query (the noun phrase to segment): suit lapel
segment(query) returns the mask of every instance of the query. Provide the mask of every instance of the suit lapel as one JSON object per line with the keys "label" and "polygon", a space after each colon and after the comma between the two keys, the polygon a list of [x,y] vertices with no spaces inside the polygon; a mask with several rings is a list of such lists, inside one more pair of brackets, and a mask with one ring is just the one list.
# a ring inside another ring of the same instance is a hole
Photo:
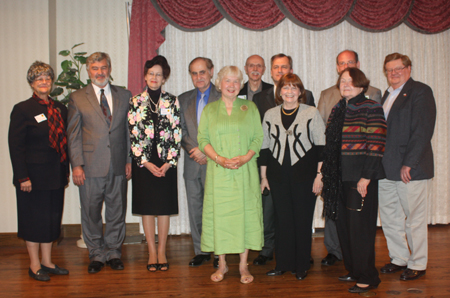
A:
{"label": "suit lapel", "polygon": [[188,106],[187,111],[187,115],[190,115],[191,119],[194,124],[196,132],[198,129],[197,117],[196,104],[196,99],[197,89],[194,89],[189,98]]}
{"label": "suit lapel", "polygon": [[[120,100],[119,99],[119,95],[116,88],[114,86],[110,85],[111,92],[113,105],[113,113],[117,113],[117,111],[119,111]],[[114,114],[112,114],[112,117],[111,128],[116,121],[115,120],[117,117],[116,118]]]}
{"label": "suit lapel", "polygon": [[[409,98],[409,97],[411,86],[413,82],[411,78],[405,83],[405,84],[402,89],[398,95],[389,112],[388,118],[388,122],[391,117],[391,115],[396,115],[398,110],[400,109]],[[389,94],[389,91],[385,93]]]}
{"label": "suit lapel", "polygon": [[276,106],[274,92],[274,88],[269,88],[271,89],[267,89],[267,94],[266,98],[270,107],[274,107]]}
{"label": "suit lapel", "polygon": [[95,93],[94,89],[91,84],[87,87],[86,91],[86,95],[88,102],[93,106],[93,110],[94,109],[105,124],[106,126],[107,124],[106,119],[104,115],[102,110],[101,110],[99,102]]}

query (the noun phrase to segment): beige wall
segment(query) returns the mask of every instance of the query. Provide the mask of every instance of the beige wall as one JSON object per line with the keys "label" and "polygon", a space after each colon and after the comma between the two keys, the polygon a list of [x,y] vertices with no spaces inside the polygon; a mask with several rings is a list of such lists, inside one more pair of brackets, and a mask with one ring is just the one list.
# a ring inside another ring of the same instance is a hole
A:
{"label": "beige wall", "polygon": [[[50,52],[55,52],[49,45],[49,32],[56,32],[56,53],[62,50],[71,48],[74,44],[84,42],[85,44],[77,49],[90,53],[97,51],[104,51],[110,54],[112,61],[112,75],[116,85],[127,86],[128,52],[128,43],[125,4],[125,0],[7,0],[1,0],[0,5],[0,57],[2,57],[0,76],[0,89],[2,93],[0,101],[0,170],[0,187],[1,191],[0,200],[0,233],[17,232],[17,219],[15,189],[12,184],[12,172],[7,141],[9,118],[13,105],[30,97],[31,90],[26,81],[26,72],[33,61],[39,60],[49,63],[50,59]],[[78,189],[71,183],[66,193],[63,223],[68,224],[80,223]],[[127,222],[137,222],[139,218],[132,216],[129,207],[127,217]],[[49,30],[49,21],[52,17],[56,19],[56,30]],[[62,60],[58,55],[57,60],[58,68],[54,71],[61,72],[59,66]],[[56,11],[56,16],[49,16],[49,5],[52,12]]]}
{"label": "beige wall", "polygon": [[12,184],[12,171],[7,140],[10,114],[13,105],[30,97],[32,93],[26,79],[26,73],[30,65],[36,60],[48,61],[49,54],[48,43],[48,0],[18,0],[14,1],[0,1],[0,57],[2,57],[0,76],[0,88],[2,94],[0,100],[0,199],[0,232],[17,232],[17,224],[15,190]]}

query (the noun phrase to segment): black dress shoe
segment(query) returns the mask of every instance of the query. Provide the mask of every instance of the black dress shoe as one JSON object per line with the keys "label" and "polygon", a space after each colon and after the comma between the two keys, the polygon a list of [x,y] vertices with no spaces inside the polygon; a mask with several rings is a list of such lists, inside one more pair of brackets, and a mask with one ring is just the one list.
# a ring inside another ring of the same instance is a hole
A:
{"label": "black dress shoe", "polygon": [[110,266],[112,270],[124,270],[124,265],[122,261],[118,258],[114,258],[106,262],[106,264]]}
{"label": "black dress shoe", "polygon": [[369,291],[370,290],[375,289],[379,286],[368,285],[370,286],[364,287],[360,287],[356,285],[352,287],[347,290],[351,293],[364,293]]}
{"label": "black dress shoe", "polygon": [[408,267],[406,266],[401,266],[391,263],[385,264],[380,270],[381,273],[393,273],[404,270]]}
{"label": "black dress shoe", "polygon": [[54,274],[57,275],[68,275],[69,273],[70,272],[66,269],[58,267],[55,263],[55,268],[50,268],[45,266],[41,264],[41,266],[42,270],[48,273]]}
{"label": "black dress shoe", "polygon": [[271,276],[278,276],[282,275],[287,271],[281,271],[275,269],[268,271],[266,274],[266,275]]}
{"label": "black dress shoe", "polygon": [[339,282],[340,281],[351,282],[356,282],[356,279],[354,278],[349,274],[341,276],[338,277]]}
{"label": "black dress shoe", "polygon": [[213,265],[214,268],[218,269],[219,267],[219,258],[214,258]]}
{"label": "black dress shoe", "polygon": [[50,278],[47,272],[46,273],[43,269],[39,269],[35,274],[29,267],[29,272],[28,272],[30,277],[34,278],[35,280],[42,281],[49,281],[50,279]]}
{"label": "black dress shoe", "polygon": [[423,276],[426,274],[426,270],[415,270],[407,269],[401,274],[400,279],[401,280],[406,281],[410,280],[414,280]]}
{"label": "black dress shoe", "polygon": [[321,264],[327,266],[331,266],[335,264],[335,262],[339,260],[335,255],[329,253],[321,262]]}
{"label": "black dress shoe", "polygon": [[307,275],[307,271],[302,271],[304,272],[297,272],[296,275],[297,280],[301,280],[305,279]]}
{"label": "black dress shoe", "polygon": [[265,265],[267,261],[269,261],[273,260],[273,257],[269,257],[262,255],[257,255],[259,256],[255,258],[253,262],[254,265]]}
{"label": "black dress shoe", "polygon": [[88,268],[88,272],[91,273],[95,273],[100,272],[103,267],[104,267],[104,263],[97,261],[93,261],[89,264]]}
{"label": "black dress shoe", "polygon": [[189,266],[194,267],[200,266],[201,265],[205,262],[210,260],[211,258],[211,256],[209,255],[197,255],[189,262]]}
{"label": "black dress shoe", "polygon": [[310,264],[314,264],[314,260],[311,256],[310,259]]}

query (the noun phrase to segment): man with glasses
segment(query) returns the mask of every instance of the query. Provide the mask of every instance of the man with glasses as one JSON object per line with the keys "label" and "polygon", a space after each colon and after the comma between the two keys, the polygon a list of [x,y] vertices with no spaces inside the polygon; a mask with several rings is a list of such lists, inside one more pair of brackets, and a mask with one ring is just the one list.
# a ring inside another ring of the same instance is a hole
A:
{"label": "man with glasses", "polygon": [[[322,265],[331,266],[337,261],[342,259],[342,254],[336,228],[335,222],[325,217],[324,243],[328,253],[326,257],[321,262]],[[338,88],[334,85],[329,88],[321,92],[321,94],[318,105],[318,109],[325,123],[326,124],[333,107],[337,104],[342,97]],[[358,55],[355,51],[349,50],[344,50],[337,55],[336,62],[336,69],[338,74],[339,74],[348,67],[355,67],[360,68],[360,63],[358,59]],[[381,92],[379,89],[369,86],[365,96],[379,103],[381,102]]]}
{"label": "man with glasses", "polygon": [[411,61],[408,56],[396,53],[385,56],[384,69],[390,87],[386,91],[382,99],[387,125],[386,146],[382,162],[387,178],[379,181],[379,208],[383,231],[386,238],[390,258],[390,262],[380,269],[380,273],[391,273],[403,271],[399,280],[414,280],[426,274],[428,252],[427,235],[427,199],[431,192],[432,180],[434,173],[433,153],[431,142],[434,130],[436,117],[436,105],[432,89],[428,86],[411,78]]}
{"label": "man with glasses", "polygon": [[273,87],[273,85],[262,81],[262,76],[266,69],[264,60],[261,56],[257,55],[253,55],[247,58],[246,63],[244,67],[246,73],[248,77],[248,81],[246,82],[237,97],[252,101],[255,94],[262,91]]}
{"label": "man with glasses", "polygon": [[[211,259],[211,254],[206,252],[201,251],[202,218],[204,190],[206,176],[207,158],[199,149],[197,140],[198,126],[203,109],[208,103],[216,101],[221,97],[221,93],[217,91],[214,85],[211,81],[214,73],[214,66],[211,59],[203,57],[197,57],[191,61],[188,68],[193,84],[195,88],[178,96],[181,108],[181,118],[182,136],[181,145],[185,150],[184,157],[184,174],[191,232],[194,247],[195,255],[189,262],[189,266],[196,267],[201,265]],[[218,268],[218,256],[213,262],[213,267]]]}

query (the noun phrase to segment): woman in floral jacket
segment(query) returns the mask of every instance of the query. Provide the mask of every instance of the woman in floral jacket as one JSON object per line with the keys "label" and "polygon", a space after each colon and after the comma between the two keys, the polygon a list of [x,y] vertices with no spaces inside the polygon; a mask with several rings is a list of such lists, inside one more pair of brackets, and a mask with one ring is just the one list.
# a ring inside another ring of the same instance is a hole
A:
{"label": "woman in floral jacket", "polygon": [[[148,86],[146,91],[131,98],[128,116],[131,144],[131,155],[134,161],[132,165],[132,213],[142,215],[143,226],[148,245],[149,255],[147,270],[154,272],[158,270],[167,271],[169,267],[166,256],[166,245],[169,228],[169,215],[178,214],[177,183],[177,174],[176,167],[179,155],[181,138],[180,113],[180,107],[177,97],[160,89],[170,75],[170,67],[163,56],[157,56],[145,63],[144,72],[144,78]],[[158,247],[155,243],[155,217],[158,217]]]}

